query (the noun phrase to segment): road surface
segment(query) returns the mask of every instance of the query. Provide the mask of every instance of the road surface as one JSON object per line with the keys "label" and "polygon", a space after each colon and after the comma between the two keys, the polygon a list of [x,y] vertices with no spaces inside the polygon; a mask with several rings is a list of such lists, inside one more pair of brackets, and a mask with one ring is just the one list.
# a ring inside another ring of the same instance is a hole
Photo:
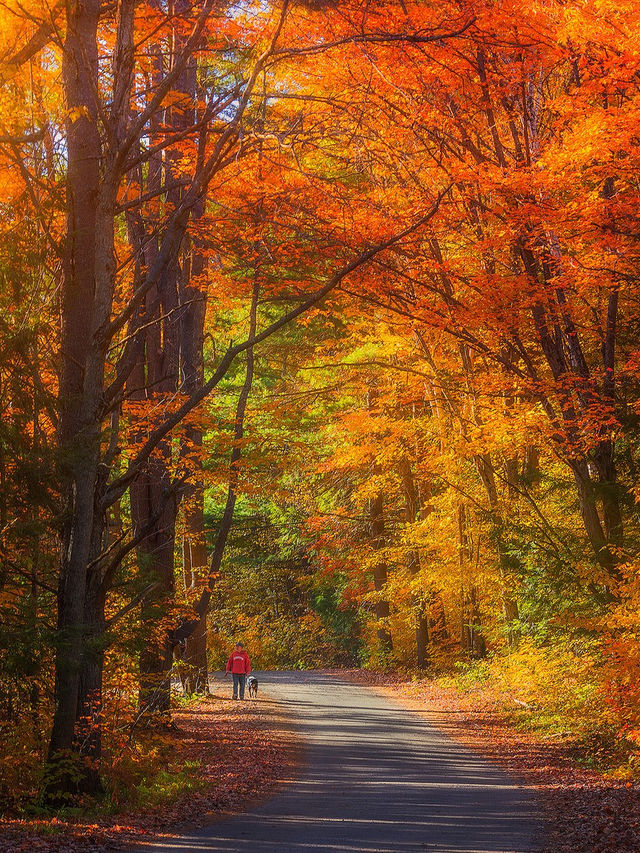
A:
{"label": "road surface", "polygon": [[541,830],[535,796],[502,770],[454,742],[415,713],[366,687],[345,682],[320,672],[259,672],[260,690],[281,701],[294,718],[304,744],[303,762],[294,782],[281,789],[274,797],[244,813],[142,849],[159,853],[192,853],[262,851],[266,853],[398,853],[402,851],[428,851],[432,853],[533,853]]}

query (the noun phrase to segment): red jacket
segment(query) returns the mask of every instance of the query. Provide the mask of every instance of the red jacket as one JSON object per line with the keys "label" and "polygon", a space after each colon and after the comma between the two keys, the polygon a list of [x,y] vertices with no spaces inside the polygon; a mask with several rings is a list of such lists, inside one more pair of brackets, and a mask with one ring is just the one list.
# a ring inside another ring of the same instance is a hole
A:
{"label": "red jacket", "polygon": [[243,650],[238,652],[234,650],[229,657],[226,668],[227,673],[230,671],[235,674],[243,674],[247,675],[251,672],[250,665],[250,660],[248,654]]}

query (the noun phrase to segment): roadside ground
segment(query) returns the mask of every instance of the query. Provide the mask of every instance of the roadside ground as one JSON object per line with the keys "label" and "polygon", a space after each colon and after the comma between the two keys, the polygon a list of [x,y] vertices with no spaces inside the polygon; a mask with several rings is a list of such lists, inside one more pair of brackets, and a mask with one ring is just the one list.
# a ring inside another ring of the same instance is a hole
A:
{"label": "roadside ground", "polygon": [[[105,814],[98,808],[61,817],[43,816],[0,820],[0,853],[99,853],[161,838],[183,826],[196,827],[242,810],[252,803],[269,795],[280,782],[289,779],[297,761],[297,741],[279,704],[263,696],[258,701],[232,702],[226,688],[217,686],[212,696],[198,701],[174,713],[175,730],[169,731],[166,767],[152,782],[140,786],[138,803],[125,813]],[[174,779],[175,797],[171,794]]]}

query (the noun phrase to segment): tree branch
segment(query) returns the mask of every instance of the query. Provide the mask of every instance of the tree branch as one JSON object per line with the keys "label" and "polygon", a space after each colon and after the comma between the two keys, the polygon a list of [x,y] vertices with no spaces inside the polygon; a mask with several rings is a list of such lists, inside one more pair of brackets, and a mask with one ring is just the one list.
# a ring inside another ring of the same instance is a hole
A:
{"label": "tree branch", "polygon": [[125,473],[110,485],[105,494],[102,504],[104,510],[118,499],[137,475],[140,468],[163,438],[212,392],[226,374],[237,355],[263,341],[304,313],[317,305],[348,275],[371,260],[381,252],[390,248],[417,230],[431,219],[438,210],[443,199],[452,187],[450,185],[440,193],[427,213],[409,226],[388,239],[365,250],[335,273],[328,281],[305,301],[266,327],[263,331],[239,344],[228,348],[210,379],[202,386],[156,429],[151,434],[137,455],[130,463]]}

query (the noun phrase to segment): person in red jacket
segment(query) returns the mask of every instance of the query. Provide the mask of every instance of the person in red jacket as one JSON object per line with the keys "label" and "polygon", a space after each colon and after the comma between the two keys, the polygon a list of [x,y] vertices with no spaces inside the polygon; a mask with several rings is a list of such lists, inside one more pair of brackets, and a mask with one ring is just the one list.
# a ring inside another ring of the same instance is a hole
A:
{"label": "person in red jacket", "polygon": [[250,660],[248,654],[244,651],[242,643],[238,642],[230,656],[227,663],[225,676],[231,672],[233,679],[233,699],[238,699],[238,692],[240,700],[244,699],[246,679],[251,670],[250,665]]}

